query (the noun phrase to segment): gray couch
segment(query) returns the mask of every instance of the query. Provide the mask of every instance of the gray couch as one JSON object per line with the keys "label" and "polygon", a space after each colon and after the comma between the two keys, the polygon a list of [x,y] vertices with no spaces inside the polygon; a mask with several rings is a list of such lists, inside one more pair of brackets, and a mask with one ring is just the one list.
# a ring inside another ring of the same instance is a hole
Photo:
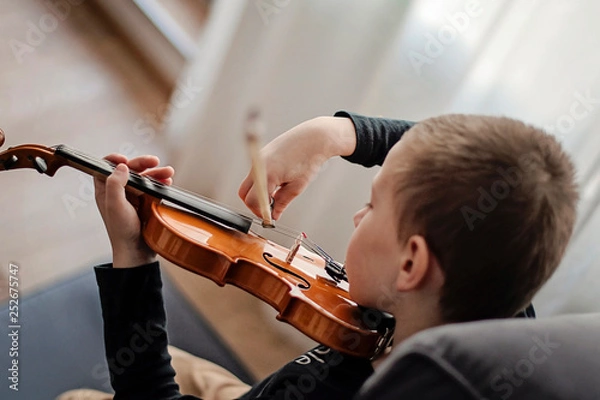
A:
{"label": "gray couch", "polygon": [[518,400],[525,399],[600,400],[600,314],[581,315],[569,315],[537,319],[522,319],[498,320],[450,325],[428,330],[420,333],[398,346],[373,377],[366,382],[358,398],[362,400],[390,400],[394,399],[435,400],[467,400],[479,399]]}
{"label": "gray couch", "polygon": [[[6,331],[9,324],[9,311],[6,303],[0,310],[0,322],[3,332],[0,336],[0,363],[3,380],[0,386],[0,399],[51,400],[64,391],[77,388],[89,388],[111,392],[108,370],[104,355],[102,319],[97,286],[92,268],[85,274],[72,278],[35,294],[22,297],[19,301],[19,319],[20,325],[18,341],[19,391],[15,392],[9,388],[10,381],[6,379],[7,370],[15,357],[10,357],[8,350],[13,342]],[[191,353],[210,360],[227,368],[247,383],[253,383],[252,376],[214,332],[210,326],[191,306],[163,274],[165,306],[168,320],[168,332],[170,343]]]}

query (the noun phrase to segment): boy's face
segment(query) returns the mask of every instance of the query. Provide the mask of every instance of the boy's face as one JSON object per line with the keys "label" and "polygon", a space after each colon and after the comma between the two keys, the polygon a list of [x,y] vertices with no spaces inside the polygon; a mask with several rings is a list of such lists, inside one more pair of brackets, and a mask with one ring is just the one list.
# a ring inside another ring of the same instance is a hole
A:
{"label": "boy's face", "polygon": [[402,200],[400,193],[396,193],[393,180],[398,178],[400,163],[403,159],[405,136],[390,151],[381,169],[373,179],[370,202],[354,216],[355,229],[348,245],[346,256],[345,265],[350,285],[350,296],[361,305],[385,310],[390,293],[396,293],[394,289],[400,263],[402,259],[402,247],[398,239],[398,226],[399,222],[398,207]]}

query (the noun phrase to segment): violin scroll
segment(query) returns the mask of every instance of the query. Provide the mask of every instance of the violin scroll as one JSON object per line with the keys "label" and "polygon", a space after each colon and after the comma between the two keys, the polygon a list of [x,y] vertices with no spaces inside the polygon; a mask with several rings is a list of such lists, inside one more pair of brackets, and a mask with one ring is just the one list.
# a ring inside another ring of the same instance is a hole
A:
{"label": "violin scroll", "polygon": [[[27,144],[12,147],[0,152],[0,171],[7,170],[11,170],[27,168],[33,169],[41,174],[45,174],[49,176],[53,176],[58,168],[66,165],[66,160],[55,156],[54,149],[45,146],[33,144]],[[6,136],[2,130],[0,130],[0,147],[4,144]]]}

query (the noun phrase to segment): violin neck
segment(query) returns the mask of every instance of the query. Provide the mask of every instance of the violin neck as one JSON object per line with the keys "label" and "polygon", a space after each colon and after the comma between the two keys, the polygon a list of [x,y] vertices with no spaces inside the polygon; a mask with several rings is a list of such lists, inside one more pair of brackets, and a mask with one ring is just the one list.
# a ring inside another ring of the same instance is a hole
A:
{"label": "violin neck", "polygon": [[[245,233],[249,231],[252,223],[252,219],[182,190],[162,183],[149,177],[142,176],[135,172],[130,172],[127,185],[157,199],[169,201],[190,211],[197,213],[202,217]],[[69,161],[69,165],[91,175],[99,177],[106,177],[113,173],[115,165],[111,162],[93,157],[64,145],[57,145],[55,149],[55,155],[63,157]]]}

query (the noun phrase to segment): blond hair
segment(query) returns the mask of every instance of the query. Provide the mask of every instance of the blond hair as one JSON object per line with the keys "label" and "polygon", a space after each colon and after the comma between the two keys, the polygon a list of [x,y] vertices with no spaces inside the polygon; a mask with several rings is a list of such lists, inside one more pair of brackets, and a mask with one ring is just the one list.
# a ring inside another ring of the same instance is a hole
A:
{"label": "blond hair", "polygon": [[425,120],[413,127],[412,140],[406,143],[410,149],[410,169],[401,174],[395,189],[402,192],[402,204],[397,207],[402,216],[399,233],[402,242],[411,234],[421,234],[440,263],[445,276],[445,282],[440,299],[442,318],[448,322],[454,322],[512,316],[529,303],[534,295],[558,267],[573,230],[578,197],[573,164],[556,139],[539,129],[509,118],[483,116],[448,115]]}

